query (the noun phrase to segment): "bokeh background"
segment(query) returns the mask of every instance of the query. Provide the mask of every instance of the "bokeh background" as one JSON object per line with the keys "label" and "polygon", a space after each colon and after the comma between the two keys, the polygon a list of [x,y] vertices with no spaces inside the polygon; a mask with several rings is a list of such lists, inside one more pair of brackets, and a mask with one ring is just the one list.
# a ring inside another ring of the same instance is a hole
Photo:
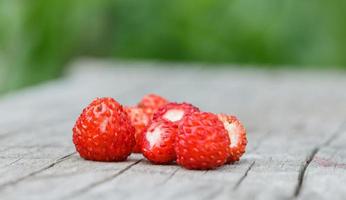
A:
{"label": "bokeh background", "polygon": [[287,1],[267,0],[149,0],[76,0],[0,0],[0,94],[6,92],[60,76],[70,61],[82,56],[123,59],[154,60],[181,62],[196,62],[211,63],[211,67],[226,63],[236,64],[242,67],[249,65],[265,68],[276,68],[280,67],[293,68],[332,69],[346,69],[346,0],[291,0]]}

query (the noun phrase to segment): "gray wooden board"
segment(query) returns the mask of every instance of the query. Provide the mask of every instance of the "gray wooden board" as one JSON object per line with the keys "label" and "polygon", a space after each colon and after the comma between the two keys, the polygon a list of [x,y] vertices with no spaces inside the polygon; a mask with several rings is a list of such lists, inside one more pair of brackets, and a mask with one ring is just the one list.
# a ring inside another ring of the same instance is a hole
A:
{"label": "gray wooden board", "polygon": [[346,161],[345,163],[346,153],[345,145],[346,137],[346,130],[344,127],[338,136],[333,140],[318,149],[316,153],[313,157],[310,163],[307,167],[306,172],[306,176],[304,177],[304,181],[302,185],[302,189],[300,199],[344,199],[346,196],[346,190],[345,186],[346,178]]}
{"label": "gray wooden board", "polygon": [[[84,60],[75,63],[64,78],[10,94],[0,99],[0,195],[1,199],[93,199],[97,198],[110,199],[150,199],[154,198],[169,199],[181,198],[186,199],[262,199],[311,199],[342,199],[345,194],[343,187],[346,181],[345,168],[345,139],[346,93],[342,92],[346,83],[345,73],[297,71],[272,71],[230,68],[211,68],[201,65],[150,63],[137,63],[109,61]],[[126,162],[108,163],[85,161],[75,152],[71,139],[71,127],[82,109],[96,96],[112,96],[126,105],[133,105],[145,94],[151,92],[158,93],[174,101],[188,101],[206,111],[232,113],[237,115],[247,127],[249,144],[247,152],[241,161],[232,165],[226,165],[215,170],[201,171],[186,170],[176,165],[154,165],[145,160],[141,155],[133,154]]]}

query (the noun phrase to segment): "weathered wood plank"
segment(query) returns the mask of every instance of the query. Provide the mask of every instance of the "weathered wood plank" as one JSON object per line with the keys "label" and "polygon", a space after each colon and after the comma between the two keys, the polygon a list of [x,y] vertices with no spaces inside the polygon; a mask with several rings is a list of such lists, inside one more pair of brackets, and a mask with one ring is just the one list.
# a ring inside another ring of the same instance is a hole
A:
{"label": "weathered wood plank", "polygon": [[[109,86],[114,78],[120,79],[116,73],[108,79],[87,79],[83,79],[75,84],[65,84],[70,81],[57,82],[55,86],[39,90],[36,94],[35,87],[32,92],[29,91],[25,100],[20,97],[13,97],[11,101],[8,101],[3,104],[7,109],[12,105],[22,106],[17,113],[19,116],[9,124],[19,123],[18,120],[22,120],[21,115],[25,118],[28,123],[28,127],[9,126],[13,129],[2,132],[6,137],[0,141],[1,145],[3,160],[8,163],[9,158],[11,163],[1,168],[0,173],[2,177],[0,183],[0,188],[11,186],[42,171],[54,166],[57,161],[74,151],[71,142],[71,129],[74,120],[78,115],[81,109],[81,105],[77,106],[78,112],[73,105],[79,104],[86,104],[85,99],[93,98],[107,92],[114,95],[125,94],[137,89],[138,85],[143,83],[145,79],[136,80],[135,84],[126,85],[119,87]],[[31,117],[33,116],[42,116],[46,116],[41,118],[49,123],[41,127],[36,124],[43,122],[39,119]],[[84,87],[85,83],[92,82],[95,88],[88,87]],[[68,122],[66,127],[61,122],[62,119]],[[69,118],[71,114],[70,109],[74,110],[73,114],[73,118]],[[52,103],[52,106],[42,103],[47,102]],[[50,118],[53,115],[61,119]],[[4,114],[11,114],[10,110],[6,113],[5,109]],[[15,162],[10,159],[20,159]],[[55,148],[51,149],[50,145],[55,146]],[[26,92],[24,90],[24,97]]]}
{"label": "weathered wood plank", "polygon": [[[9,141],[17,138],[21,140],[17,140],[12,146],[16,151],[20,147],[28,147],[28,144],[35,147],[39,147],[46,146],[45,142],[51,142],[54,144],[61,144],[67,142],[69,143],[69,148],[71,148],[71,132],[70,130],[73,124],[73,121],[67,120],[69,125],[66,128],[65,126],[61,127],[61,124],[57,124],[60,126],[58,128],[60,131],[55,130],[55,132],[65,132],[61,134],[57,134],[56,142],[51,138],[43,140],[43,142],[36,139],[32,138],[33,134],[28,134],[27,130],[17,131],[15,135],[11,135],[6,139]],[[12,168],[7,167],[6,169],[3,169],[5,174],[6,172],[10,176],[2,180],[5,182],[1,185],[4,187],[11,185],[16,184],[20,181],[24,181],[23,178],[30,178],[37,175],[37,171],[41,173],[45,170],[49,169],[45,166],[51,166],[51,164],[56,157],[50,155],[46,162],[41,161],[39,162],[34,161],[32,165],[31,163],[32,157],[30,161],[24,160],[28,164],[27,171],[18,173],[21,174],[17,177],[12,173],[8,173],[11,169],[16,167],[20,162],[13,163]],[[143,95],[139,96],[142,91],[136,91],[141,88],[141,84],[145,83],[150,88],[157,88],[162,86],[156,81],[155,77],[160,77],[160,73],[155,73],[135,81],[138,81],[131,84],[134,89],[127,92],[123,92],[122,95],[126,97],[121,99],[127,102],[131,102],[132,99],[136,99],[136,101]],[[118,82],[114,85],[110,87],[108,86],[111,81],[107,80],[104,84],[98,86],[102,88],[109,87],[107,90],[109,93],[114,95],[113,89],[116,89],[116,86],[120,85],[125,83]],[[35,133],[37,137],[42,134],[43,137],[50,137],[47,133],[53,134],[52,130],[48,131],[44,130],[39,130],[37,126],[35,130],[40,133]],[[101,96],[96,92],[90,90],[88,95],[93,96]],[[8,148],[6,140],[3,141],[4,146],[3,148],[7,147]],[[76,96],[84,95],[78,91]],[[175,80],[183,80],[180,78],[174,77]],[[109,171],[109,176],[112,177],[113,173]],[[68,109],[67,105],[65,105],[64,109]],[[18,137],[18,134],[25,137]],[[93,182],[90,182],[89,185],[93,185]],[[81,102],[79,98],[77,102]],[[94,170],[94,168],[90,168],[90,170]],[[46,126],[42,126],[46,129]],[[59,148],[60,151],[63,148]],[[128,166],[124,166],[125,169]],[[68,150],[63,150],[66,152]],[[79,181],[83,180],[77,179]],[[97,183],[97,180],[94,182]],[[116,94],[118,95],[122,93]],[[10,153],[6,153],[6,155]],[[88,185],[85,187],[89,187]]]}
{"label": "weathered wood plank", "polygon": [[343,199],[346,194],[345,188],[346,180],[346,149],[345,145],[346,137],[346,130],[344,125],[342,130],[335,135],[330,142],[323,145],[318,148],[313,155],[304,175],[301,190],[297,195],[299,199]]}
{"label": "weathered wood plank", "polygon": [[[82,192],[84,189],[107,180],[110,177],[116,176],[122,173],[137,162],[130,159],[129,161],[118,163],[101,163],[82,160],[79,156],[73,155],[68,159],[52,167],[48,168],[25,179],[17,182],[15,186],[2,188],[0,192],[5,199],[36,199],[40,198],[51,199],[65,199],[75,192]],[[74,180],[79,180],[78,182]]]}
{"label": "weathered wood plank", "polygon": [[329,140],[329,131],[336,131],[337,125],[320,126],[317,131],[314,123],[306,128],[296,133],[292,133],[288,134],[278,133],[266,139],[256,152],[250,155],[255,160],[255,164],[248,173],[246,177],[236,191],[236,196],[242,199],[287,199],[294,198],[297,189],[299,185],[301,171],[306,162],[315,148],[325,141]]}
{"label": "weathered wood plank", "polygon": [[[92,199],[96,198],[111,199],[137,199],[139,196],[144,199],[151,199],[159,196],[163,199],[183,198],[188,199],[223,199],[232,197],[242,199],[281,199],[294,198],[298,187],[299,198],[322,197],[332,197],[315,191],[316,186],[320,191],[338,193],[334,197],[341,197],[344,168],[340,167],[344,162],[344,135],[340,135],[340,139],[321,149],[313,156],[314,150],[328,141],[346,115],[346,94],[341,92],[346,82],[344,75],[280,71],[275,72],[227,69],[207,69],[200,65],[187,69],[182,65],[177,68],[173,65],[162,68],[154,68],[161,63],[138,64],[118,63],[118,68],[112,68],[113,62],[98,62],[88,61],[77,65],[66,78],[10,95],[0,100],[1,117],[0,122],[0,180],[0,196],[5,199]],[[135,104],[141,96],[150,92],[159,93],[174,101],[188,101],[207,111],[234,113],[244,122],[249,132],[249,145],[248,152],[238,164],[225,166],[213,171],[189,171],[174,165],[162,166],[150,164],[138,155],[131,156],[130,161],[119,163],[104,163],[84,161],[77,154],[73,154],[74,148],[71,142],[71,127],[82,108],[96,96],[112,96],[125,104]],[[319,157],[338,162],[333,170],[331,166],[320,181],[319,174],[326,171],[314,166],[320,162]],[[337,183],[339,187],[324,187],[322,180],[327,180],[331,185]],[[306,178],[300,185],[300,173]],[[312,158],[309,165],[304,164]],[[305,165],[307,169],[302,173]]]}

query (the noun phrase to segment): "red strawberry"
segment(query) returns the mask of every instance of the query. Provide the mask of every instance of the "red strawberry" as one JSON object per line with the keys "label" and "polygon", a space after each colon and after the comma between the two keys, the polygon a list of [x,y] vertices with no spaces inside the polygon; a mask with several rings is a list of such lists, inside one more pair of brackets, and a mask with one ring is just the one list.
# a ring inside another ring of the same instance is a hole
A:
{"label": "red strawberry", "polygon": [[126,113],[121,105],[112,98],[97,98],[87,107],[83,111],[77,120],[73,129],[73,141],[77,150],[81,157],[89,160],[102,161],[120,161],[125,160],[130,155],[135,142],[134,139],[134,129],[131,124]]}
{"label": "red strawberry", "polygon": [[231,141],[231,143],[229,147],[230,155],[228,159],[227,163],[232,163],[236,161],[239,161],[240,158],[245,152],[246,147],[247,143],[246,131],[244,127],[238,119],[234,116],[222,114],[218,114],[219,119],[223,122],[225,128],[228,132],[229,137]]}
{"label": "red strawberry", "polygon": [[186,115],[188,115],[194,112],[199,112],[199,108],[196,107],[191,104],[185,103],[169,103],[159,108],[157,112],[154,113],[153,120],[161,120],[161,119],[172,122],[178,125]]}
{"label": "red strawberry", "polygon": [[143,131],[144,131],[149,122],[149,116],[145,113],[144,113],[143,109],[136,107],[126,107],[124,108],[128,115],[131,123],[132,125],[135,129],[135,145],[133,151],[133,152],[138,153],[142,152],[141,151],[141,144]]}
{"label": "red strawberry", "polygon": [[212,169],[220,166],[224,164],[229,156],[229,149],[230,141],[227,132],[222,123],[215,114],[202,112],[195,112],[190,115],[186,116],[180,125],[176,140],[175,149],[177,157],[177,163],[188,169]]}
{"label": "red strawberry", "polygon": [[150,161],[157,164],[166,164],[174,161],[176,157],[174,147],[175,138],[177,133],[177,126],[172,123],[165,121],[152,121],[143,135],[142,151],[144,156]]}
{"label": "red strawberry", "polygon": [[155,111],[156,113],[157,109],[164,105],[168,103],[168,101],[162,97],[154,94],[147,94],[149,95],[145,95],[138,104],[138,108],[139,107],[143,109],[145,113],[147,113],[150,117],[151,118]]}

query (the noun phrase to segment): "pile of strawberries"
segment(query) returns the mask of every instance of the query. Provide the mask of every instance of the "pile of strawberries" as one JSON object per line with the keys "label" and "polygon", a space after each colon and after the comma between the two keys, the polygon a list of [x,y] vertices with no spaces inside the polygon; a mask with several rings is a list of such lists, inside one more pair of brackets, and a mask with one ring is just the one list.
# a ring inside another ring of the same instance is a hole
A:
{"label": "pile of strawberries", "polygon": [[196,107],[187,103],[172,103],[157,95],[151,94],[143,97],[137,106],[129,107],[124,107],[112,98],[97,98],[87,107],[83,111],[77,120],[73,130],[73,141],[77,150],[82,158],[89,160],[102,161],[121,161],[126,160],[131,153],[141,153],[151,162],[157,164],[168,164],[175,161],[180,165],[188,169],[211,169],[216,168],[226,163],[232,163],[239,160],[245,151],[247,141],[245,128],[235,116],[202,112]]}

